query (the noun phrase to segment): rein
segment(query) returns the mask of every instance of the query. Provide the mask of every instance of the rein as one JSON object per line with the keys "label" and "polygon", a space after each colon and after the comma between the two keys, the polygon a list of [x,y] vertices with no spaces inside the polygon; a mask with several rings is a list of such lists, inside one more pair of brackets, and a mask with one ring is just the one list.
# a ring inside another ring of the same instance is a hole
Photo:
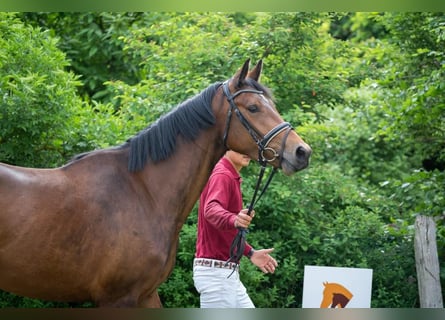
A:
{"label": "rein", "polygon": [[[279,158],[279,167],[282,161],[285,143],[292,127],[288,122],[284,122],[277,125],[261,138],[261,136],[243,115],[234,101],[234,98],[243,93],[250,93],[263,94],[263,91],[251,89],[243,89],[231,94],[228,85],[227,81],[223,83],[223,91],[230,105],[226,121],[223,139],[224,146],[227,147],[226,143],[232,114],[234,112],[242,124],[247,130],[258,146],[258,161],[261,166],[261,168],[256,185],[253,196],[248,208],[247,214],[251,215],[254,207],[268,188],[273,177],[277,171],[277,167],[273,169],[259,195],[258,194],[265,171],[268,163],[273,161]],[[226,263],[233,262],[238,264],[244,252],[248,230],[245,228],[238,228],[238,232],[231,245],[230,250],[230,257]],[[268,145],[275,137],[286,130],[279,153]],[[271,158],[267,158],[265,154],[269,152],[273,154]],[[229,277],[234,273],[232,272]]]}

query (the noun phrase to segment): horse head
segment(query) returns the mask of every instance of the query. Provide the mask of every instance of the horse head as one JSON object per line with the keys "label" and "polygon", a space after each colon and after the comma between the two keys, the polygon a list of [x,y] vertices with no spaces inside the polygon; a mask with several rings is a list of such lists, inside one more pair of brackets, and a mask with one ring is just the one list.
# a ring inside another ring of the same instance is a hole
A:
{"label": "horse head", "polygon": [[294,130],[290,124],[284,121],[278,112],[269,89],[259,83],[263,65],[261,59],[253,69],[249,71],[250,60],[247,60],[232,78],[223,83],[223,91],[226,98],[225,104],[227,115],[224,127],[223,141],[226,147],[247,155],[265,165],[270,164],[277,168],[281,168],[286,175],[290,175],[307,167],[312,150]]}
{"label": "horse head", "polygon": [[350,291],[343,286],[337,283],[323,282],[324,289],[323,294],[323,298],[319,308],[335,308],[339,305],[343,309],[349,302],[352,299],[353,295]]}

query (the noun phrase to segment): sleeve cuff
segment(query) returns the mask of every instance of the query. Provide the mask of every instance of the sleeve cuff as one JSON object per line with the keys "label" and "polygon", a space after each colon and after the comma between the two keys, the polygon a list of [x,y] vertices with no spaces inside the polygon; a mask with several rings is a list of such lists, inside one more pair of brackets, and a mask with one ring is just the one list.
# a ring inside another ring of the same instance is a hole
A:
{"label": "sleeve cuff", "polygon": [[247,243],[246,244],[243,254],[244,254],[244,256],[251,258],[248,256],[250,251],[253,249],[252,246]]}

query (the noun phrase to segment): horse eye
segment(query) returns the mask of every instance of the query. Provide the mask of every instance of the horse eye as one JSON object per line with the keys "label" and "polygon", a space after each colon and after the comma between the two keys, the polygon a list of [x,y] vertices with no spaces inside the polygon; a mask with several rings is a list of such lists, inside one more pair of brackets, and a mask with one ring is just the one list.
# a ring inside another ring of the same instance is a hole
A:
{"label": "horse eye", "polygon": [[255,105],[251,105],[247,107],[247,110],[252,113],[258,112],[259,110],[257,106]]}

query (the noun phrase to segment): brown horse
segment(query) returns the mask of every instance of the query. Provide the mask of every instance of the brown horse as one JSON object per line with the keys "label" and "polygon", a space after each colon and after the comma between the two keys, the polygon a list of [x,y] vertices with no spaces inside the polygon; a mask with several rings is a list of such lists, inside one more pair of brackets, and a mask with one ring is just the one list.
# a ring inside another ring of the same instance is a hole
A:
{"label": "brown horse", "polygon": [[249,59],[229,81],[211,85],[196,96],[184,102],[122,145],[79,155],[63,167],[52,169],[25,168],[0,164],[0,288],[19,295],[54,301],[93,301],[97,306],[131,307],[141,306],[162,307],[156,288],[168,277],[174,266],[179,232],[192,209],[215,164],[228,148],[247,154],[254,159],[264,156],[274,168],[279,166],[287,176],[308,166],[311,149],[278,114],[268,90],[258,82],[262,67],[261,60],[249,73]]}

